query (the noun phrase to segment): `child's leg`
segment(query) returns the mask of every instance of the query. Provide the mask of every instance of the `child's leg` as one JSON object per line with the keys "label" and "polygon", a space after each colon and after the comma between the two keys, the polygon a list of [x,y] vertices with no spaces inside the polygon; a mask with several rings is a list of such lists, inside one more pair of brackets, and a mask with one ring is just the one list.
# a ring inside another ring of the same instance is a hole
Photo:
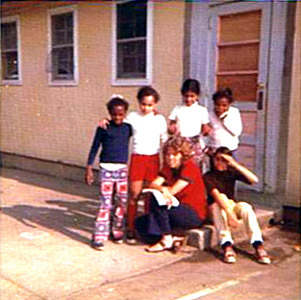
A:
{"label": "child's leg", "polygon": [[230,229],[228,225],[228,221],[226,212],[216,203],[214,203],[210,206],[210,210],[213,222],[217,232],[218,238],[219,240],[221,245],[225,244],[227,242],[233,244],[234,242],[232,238]]}
{"label": "child's leg", "polygon": [[117,202],[115,206],[115,209],[112,221],[112,231],[114,238],[121,238],[123,235],[124,225],[123,227],[124,217],[126,212],[127,206],[128,193],[127,172],[127,168],[123,168],[123,169],[118,170],[116,176],[116,194]]}
{"label": "child's leg", "polygon": [[100,205],[99,210],[96,217],[95,225],[93,234],[93,238],[95,242],[102,242],[108,240],[110,229],[110,212],[112,204],[112,199],[114,183],[112,179],[111,172],[101,168],[99,172],[99,179],[100,183],[99,187],[100,191]]}
{"label": "child's leg", "polygon": [[134,182],[130,182],[130,198],[128,203],[127,216],[127,230],[131,232],[134,232],[134,224],[137,213],[137,203],[140,192],[141,193],[143,185],[143,181],[132,181]]}
{"label": "child's leg", "polygon": [[251,205],[245,202],[241,202],[237,203],[234,209],[235,212],[240,219],[242,219],[245,225],[247,231],[251,236],[251,245],[255,242],[261,242],[263,241],[261,232],[257,219],[256,215]]}

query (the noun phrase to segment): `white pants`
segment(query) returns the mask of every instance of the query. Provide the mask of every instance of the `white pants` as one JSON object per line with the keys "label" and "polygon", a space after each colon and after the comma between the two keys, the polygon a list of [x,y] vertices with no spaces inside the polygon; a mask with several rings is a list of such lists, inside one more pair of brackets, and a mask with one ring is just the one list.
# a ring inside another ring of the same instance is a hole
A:
{"label": "white pants", "polygon": [[[245,226],[246,230],[250,237],[250,241],[252,245],[255,241],[259,241],[263,242],[261,231],[254,211],[251,205],[245,202],[239,202],[237,203],[232,200],[225,197],[228,204],[230,210],[236,215],[237,219],[242,220]],[[221,245],[227,242],[234,243],[231,235],[231,231],[229,226],[226,212],[216,203],[213,203],[210,207],[213,221],[216,228],[219,240]]]}

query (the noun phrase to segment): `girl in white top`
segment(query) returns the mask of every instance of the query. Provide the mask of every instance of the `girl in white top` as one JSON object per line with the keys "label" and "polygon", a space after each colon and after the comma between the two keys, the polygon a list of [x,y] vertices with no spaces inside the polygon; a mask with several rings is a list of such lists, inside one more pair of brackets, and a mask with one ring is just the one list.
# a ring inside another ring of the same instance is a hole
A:
{"label": "girl in white top", "polygon": [[200,137],[201,134],[205,136],[209,133],[210,129],[209,124],[208,126],[209,121],[208,112],[206,108],[198,104],[198,99],[201,91],[200,88],[200,83],[195,79],[188,79],[184,81],[181,89],[181,93],[183,98],[183,104],[179,105],[174,108],[169,116],[169,127],[168,129],[170,134],[178,134],[183,137],[187,138],[191,143],[193,147],[195,153],[194,154],[195,159],[198,164],[202,164],[201,163],[203,156],[204,143]]}
{"label": "girl in white top", "polygon": [[233,102],[233,97],[231,89],[227,88],[220,90],[213,94],[214,107],[213,111],[209,113],[210,125],[212,129],[210,132],[208,146],[214,151],[221,146],[226,147],[234,154],[238,148],[239,142],[239,137],[242,131],[242,124],[241,117],[240,113],[238,109],[231,106]]}

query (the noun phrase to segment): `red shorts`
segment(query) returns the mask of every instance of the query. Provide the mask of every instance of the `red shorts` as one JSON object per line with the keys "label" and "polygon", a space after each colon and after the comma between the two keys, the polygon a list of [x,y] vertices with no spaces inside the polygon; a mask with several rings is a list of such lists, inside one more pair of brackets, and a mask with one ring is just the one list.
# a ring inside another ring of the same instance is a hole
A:
{"label": "red shorts", "polygon": [[131,182],[136,181],[146,181],[150,182],[152,181],[157,177],[159,170],[160,165],[159,154],[152,155],[148,155],[132,154],[131,156],[131,160],[129,170],[129,179]]}

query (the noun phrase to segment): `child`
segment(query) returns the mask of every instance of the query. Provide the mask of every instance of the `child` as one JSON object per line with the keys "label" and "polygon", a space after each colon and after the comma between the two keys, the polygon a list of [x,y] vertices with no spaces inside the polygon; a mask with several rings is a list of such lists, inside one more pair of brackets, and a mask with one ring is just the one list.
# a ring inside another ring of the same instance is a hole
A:
{"label": "child", "polygon": [[[113,97],[107,104],[108,111],[111,117],[111,121],[107,125],[106,130],[98,126],[96,131],[89,155],[86,169],[85,180],[88,185],[93,184],[93,172],[92,167],[95,157],[100,146],[102,143],[102,149],[100,155],[100,169],[99,173],[100,189],[100,205],[98,213],[96,217],[94,232],[92,238],[92,247],[98,250],[104,250],[104,242],[108,240],[110,233],[113,241],[120,244],[123,240],[123,230],[124,216],[126,212],[127,198],[127,178],[128,174],[127,170],[128,152],[129,140],[132,134],[132,129],[130,125],[123,122],[128,108],[128,102],[119,96]],[[112,217],[110,217],[112,208],[112,201],[114,186],[116,184],[116,194],[118,201],[115,205]],[[110,218],[113,221],[110,223]]]}
{"label": "child", "polygon": [[[140,88],[137,94],[137,98],[139,103],[139,111],[134,111],[129,114],[125,121],[132,125],[133,130],[132,149],[131,160],[129,170],[130,192],[130,199],[128,205],[127,228],[127,243],[132,244],[136,243],[134,224],[137,213],[137,204],[138,198],[144,186],[146,186],[156,178],[159,170],[160,164],[159,157],[160,145],[167,140],[167,125],[164,117],[156,112],[157,104],[160,98],[158,92],[153,88],[149,86]],[[108,120],[104,119],[101,123],[102,128],[106,126]],[[145,201],[145,211],[148,212],[148,203]]]}
{"label": "child", "polygon": [[[132,125],[133,130],[132,151],[131,160],[129,169],[130,191],[130,200],[128,206],[127,231],[127,241],[130,245],[136,243],[134,228],[134,223],[137,212],[137,201],[143,187],[151,182],[156,178],[159,171],[160,164],[159,157],[160,145],[167,140],[167,125],[164,116],[156,113],[156,109],[159,98],[158,92],[154,88],[147,86],[142,88],[137,92],[137,97],[139,104],[139,111],[131,112],[128,116],[126,122]],[[147,203],[145,203],[145,209],[147,212]]]}
{"label": "child", "polygon": [[204,179],[208,196],[208,202],[213,219],[214,225],[216,228],[221,245],[224,251],[224,260],[227,264],[236,262],[236,255],[232,247],[233,241],[231,234],[231,227],[236,227],[238,224],[238,219],[242,219],[247,230],[251,236],[251,243],[255,249],[255,253],[258,263],[268,264],[272,263],[263,246],[263,241],[261,231],[255,213],[250,205],[245,202],[235,202],[234,198],[235,182],[239,180],[249,184],[258,183],[258,177],[246,168],[235,161],[230,150],[225,147],[219,147],[213,155],[213,163],[212,170],[208,172],[204,175]]}
{"label": "child", "polygon": [[183,105],[178,105],[174,108],[169,116],[169,134],[178,134],[181,136],[186,138],[192,145],[195,153],[194,158],[199,166],[201,162],[203,157],[203,150],[204,146],[201,145],[200,134],[207,135],[209,132],[210,128],[208,124],[209,122],[208,112],[206,108],[198,104],[198,98],[200,94],[200,85],[198,81],[194,79],[188,79],[184,81],[181,89],[181,93],[183,98]]}
{"label": "child", "polygon": [[234,100],[233,99],[232,92],[229,88],[225,88],[220,90],[213,94],[214,107],[213,111],[209,113],[210,125],[212,129],[209,135],[209,140],[208,145],[211,149],[211,152],[213,152],[218,148],[223,146],[229,148],[234,156],[238,148],[239,141],[239,137],[242,131],[242,123],[240,113],[238,109],[231,106]]}

